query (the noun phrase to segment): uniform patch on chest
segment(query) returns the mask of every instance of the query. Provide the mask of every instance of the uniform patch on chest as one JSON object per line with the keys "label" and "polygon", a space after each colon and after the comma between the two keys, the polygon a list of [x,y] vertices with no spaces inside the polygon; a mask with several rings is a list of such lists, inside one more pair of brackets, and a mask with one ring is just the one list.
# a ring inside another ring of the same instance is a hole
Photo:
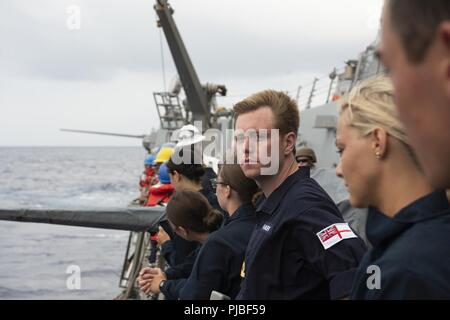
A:
{"label": "uniform patch on chest", "polygon": [[341,241],[345,239],[353,238],[357,238],[356,234],[352,231],[347,223],[336,223],[325,228],[320,231],[316,234],[324,248],[324,249],[328,249]]}

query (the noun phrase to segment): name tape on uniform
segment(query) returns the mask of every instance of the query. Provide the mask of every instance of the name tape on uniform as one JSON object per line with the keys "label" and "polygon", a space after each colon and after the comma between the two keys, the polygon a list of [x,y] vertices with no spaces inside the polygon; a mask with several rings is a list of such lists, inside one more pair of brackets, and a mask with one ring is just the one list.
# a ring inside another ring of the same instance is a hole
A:
{"label": "name tape on uniform", "polygon": [[352,231],[347,223],[336,223],[325,228],[320,231],[316,234],[324,248],[327,249],[333,246],[341,241],[345,239],[353,238],[357,238],[356,234]]}

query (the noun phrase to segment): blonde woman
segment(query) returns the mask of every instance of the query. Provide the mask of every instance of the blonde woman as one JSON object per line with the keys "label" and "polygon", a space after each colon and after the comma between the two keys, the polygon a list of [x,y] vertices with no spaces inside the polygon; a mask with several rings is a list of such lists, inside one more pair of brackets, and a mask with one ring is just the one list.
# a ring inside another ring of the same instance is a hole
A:
{"label": "blonde woman", "polygon": [[394,103],[394,93],[392,84],[389,78],[382,76],[367,80],[354,88],[341,104],[336,143],[341,155],[341,161],[336,170],[337,175],[344,178],[349,191],[351,204],[356,207],[370,207],[366,230],[367,236],[373,247],[365,256],[361,263],[356,276],[351,295],[351,299],[450,299],[450,212],[445,190],[436,191],[428,184],[411,148],[403,126],[399,121]]}

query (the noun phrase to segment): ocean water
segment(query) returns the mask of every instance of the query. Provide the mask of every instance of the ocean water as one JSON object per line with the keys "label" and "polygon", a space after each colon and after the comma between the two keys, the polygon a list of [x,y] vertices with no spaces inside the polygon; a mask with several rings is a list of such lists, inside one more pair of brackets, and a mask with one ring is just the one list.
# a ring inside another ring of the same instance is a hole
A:
{"label": "ocean water", "polygon": [[[112,299],[121,291],[118,285],[129,233],[121,231],[42,224],[0,221],[0,299]],[[138,181],[143,168],[145,149],[133,147],[0,147],[0,208],[55,208],[112,207],[125,206],[138,196]],[[80,271],[80,289],[70,286],[73,265]]]}

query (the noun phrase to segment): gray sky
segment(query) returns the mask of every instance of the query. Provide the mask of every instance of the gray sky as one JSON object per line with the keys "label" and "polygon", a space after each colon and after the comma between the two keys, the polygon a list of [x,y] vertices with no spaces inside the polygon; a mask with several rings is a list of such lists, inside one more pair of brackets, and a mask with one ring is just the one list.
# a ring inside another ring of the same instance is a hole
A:
{"label": "gray sky", "polygon": [[[140,145],[140,140],[59,132],[59,128],[68,128],[137,134],[149,133],[151,129],[160,127],[154,103],[152,92],[164,90],[160,45],[160,31],[156,26],[156,15],[153,9],[154,0],[32,0],[1,0],[0,5],[0,146],[50,146]],[[299,85],[310,83],[314,76],[325,77],[334,67],[342,68],[344,60],[356,58],[376,37],[383,0],[315,0],[170,0],[175,12],[174,18],[202,83],[211,82],[227,85],[229,97],[218,101],[228,107],[250,93],[269,88],[288,91],[294,96]],[[81,11],[80,29],[71,30],[66,26],[70,15],[66,10],[72,5],[78,6]],[[169,50],[163,37],[167,84],[176,74]]]}

